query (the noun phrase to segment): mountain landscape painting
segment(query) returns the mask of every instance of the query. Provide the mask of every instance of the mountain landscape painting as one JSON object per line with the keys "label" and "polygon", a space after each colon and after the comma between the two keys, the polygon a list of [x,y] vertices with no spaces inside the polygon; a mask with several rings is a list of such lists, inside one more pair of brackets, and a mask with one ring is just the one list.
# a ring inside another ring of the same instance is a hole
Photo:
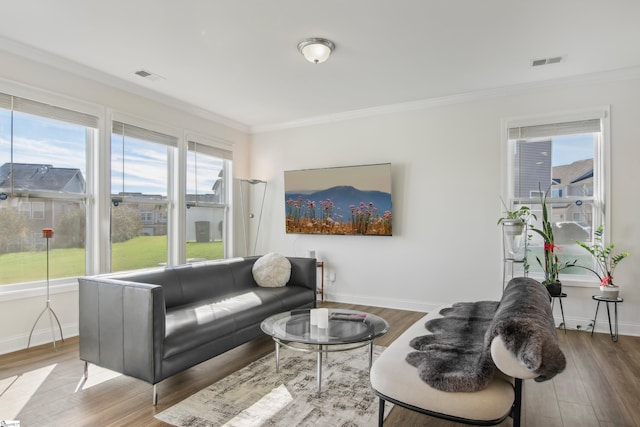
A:
{"label": "mountain landscape painting", "polygon": [[353,235],[369,235],[392,236],[392,226],[391,163],[289,171],[284,172],[286,221],[286,233]]}

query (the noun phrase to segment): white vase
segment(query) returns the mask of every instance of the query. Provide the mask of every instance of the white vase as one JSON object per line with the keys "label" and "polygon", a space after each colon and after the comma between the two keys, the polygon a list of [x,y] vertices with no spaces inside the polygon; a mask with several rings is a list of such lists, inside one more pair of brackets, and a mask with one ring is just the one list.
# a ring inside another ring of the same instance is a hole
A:
{"label": "white vase", "polygon": [[601,296],[608,299],[617,299],[619,294],[619,287],[617,286],[600,286],[600,288]]}

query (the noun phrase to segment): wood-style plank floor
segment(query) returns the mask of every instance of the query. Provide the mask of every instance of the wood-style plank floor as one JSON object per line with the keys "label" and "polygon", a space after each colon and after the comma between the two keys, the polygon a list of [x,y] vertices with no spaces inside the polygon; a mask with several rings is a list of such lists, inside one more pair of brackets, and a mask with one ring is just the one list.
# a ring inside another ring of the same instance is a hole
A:
{"label": "wood-style plank floor", "polygon": [[[158,386],[159,400],[157,407],[151,405],[151,385],[135,379],[122,376],[113,378],[105,377],[99,368],[89,365],[89,382],[76,393],[84,365],[78,358],[78,338],[74,337],[59,343],[56,350],[49,344],[0,356],[0,419],[19,419],[22,427],[41,426],[160,426],[167,425],[153,418],[155,414],[175,404],[210,384],[243,367],[273,350],[272,341],[266,337],[255,340],[161,382]],[[531,380],[525,381],[524,392],[523,425],[527,427],[640,426],[640,337],[621,336],[617,343],[612,342],[607,334],[595,334],[592,338],[588,332],[558,331],[560,342],[568,361],[567,370],[551,381],[538,383]],[[422,317],[423,313],[373,307],[328,303],[324,305],[369,311],[386,319],[391,325],[390,332],[375,342],[387,346],[411,324]],[[384,426],[458,426],[455,423],[439,420],[396,407],[392,411]],[[500,426],[511,426],[511,420],[507,420]]]}

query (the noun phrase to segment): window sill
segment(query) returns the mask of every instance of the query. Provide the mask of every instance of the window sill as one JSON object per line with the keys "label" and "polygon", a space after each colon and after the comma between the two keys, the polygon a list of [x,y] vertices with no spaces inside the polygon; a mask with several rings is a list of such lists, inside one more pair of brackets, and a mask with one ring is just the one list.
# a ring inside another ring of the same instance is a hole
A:
{"label": "window sill", "polygon": [[[35,297],[46,296],[46,282],[31,282],[29,283],[25,283],[5,285],[0,285],[0,302],[25,299]],[[50,287],[49,291],[50,295],[72,292],[76,292],[78,289],[78,283],[76,277],[72,278],[68,278],[52,280],[50,282]]]}

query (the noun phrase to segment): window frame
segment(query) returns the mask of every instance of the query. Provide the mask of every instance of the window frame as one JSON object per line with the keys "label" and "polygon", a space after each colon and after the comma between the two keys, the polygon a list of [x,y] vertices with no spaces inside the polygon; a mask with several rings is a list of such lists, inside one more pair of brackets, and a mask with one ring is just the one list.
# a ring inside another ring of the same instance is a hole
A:
{"label": "window frame", "polygon": [[[552,124],[595,119],[599,119],[601,123],[601,136],[594,151],[594,174],[598,175],[600,179],[594,180],[594,195],[588,197],[594,204],[593,230],[600,224],[604,224],[606,230],[610,229],[611,166],[610,168],[611,150],[610,119],[610,105],[604,105],[590,108],[541,114],[503,118],[501,122],[501,153],[503,166],[501,180],[501,197],[508,206],[513,206],[515,189],[513,180],[514,168],[512,161],[514,157],[514,144],[510,144],[509,133],[509,128]],[[582,274],[563,275],[562,283],[571,286],[584,286],[588,287],[600,285],[594,281],[593,276],[586,272]],[[560,201],[572,200],[571,196],[560,199],[548,197],[546,202],[550,205]],[[529,273],[533,278],[542,279],[544,275],[537,273]]]}

